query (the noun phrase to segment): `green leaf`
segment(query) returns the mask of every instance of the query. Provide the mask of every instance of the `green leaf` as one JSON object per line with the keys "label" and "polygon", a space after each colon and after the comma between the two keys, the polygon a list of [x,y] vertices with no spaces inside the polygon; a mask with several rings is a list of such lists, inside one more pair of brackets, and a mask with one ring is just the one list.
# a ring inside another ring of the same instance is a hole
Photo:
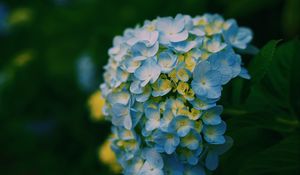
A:
{"label": "green leaf", "polygon": [[[300,49],[300,41],[296,39],[279,45],[276,49],[277,41],[271,41],[264,47],[259,55],[253,61],[251,70],[254,76],[250,94],[247,99],[245,108],[247,112],[242,120],[248,121],[257,126],[267,128],[281,132],[291,132],[300,126],[299,118],[299,85],[300,87],[298,66],[300,62],[297,56]],[[253,70],[256,66],[257,70]]]}
{"label": "green leaf", "polygon": [[249,72],[252,78],[252,82],[256,83],[257,82],[261,80],[264,76],[269,66],[273,59],[274,53],[279,40],[273,40],[269,42],[268,42],[255,57],[251,63],[250,67],[249,68]]}
{"label": "green leaf", "polygon": [[[256,154],[270,147],[277,142],[278,137],[274,136],[274,133],[264,129],[251,126],[241,123],[237,123],[237,121],[232,119],[233,120],[227,120],[228,128],[227,134],[234,139],[234,145],[228,152],[221,156],[221,161],[219,169],[220,173],[216,174],[233,175],[237,175],[241,167],[246,163],[247,159]],[[261,157],[257,157],[258,160]]]}
{"label": "green leaf", "polygon": [[283,174],[287,175],[290,174],[296,174],[300,172],[300,148],[299,150],[300,144],[300,135],[295,135],[287,138],[283,140],[277,144],[253,156],[244,163],[240,170],[240,175],[261,175],[270,174],[274,175]]}

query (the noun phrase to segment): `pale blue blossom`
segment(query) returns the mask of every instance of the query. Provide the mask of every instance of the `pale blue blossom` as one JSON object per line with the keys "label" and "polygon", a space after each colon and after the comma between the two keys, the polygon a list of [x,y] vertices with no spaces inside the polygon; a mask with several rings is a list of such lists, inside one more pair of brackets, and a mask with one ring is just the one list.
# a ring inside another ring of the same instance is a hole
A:
{"label": "pale blue blossom", "polygon": [[216,125],[205,125],[203,129],[204,138],[208,143],[215,144],[221,144],[225,143],[225,139],[224,134],[226,130],[226,126],[225,122],[221,122],[220,124]]}
{"label": "pale blue blossom", "polygon": [[135,97],[136,101],[140,102],[144,102],[148,100],[150,98],[152,91],[151,87],[148,85],[144,87],[143,88],[143,92],[139,94],[136,94]]}
{"label": "pale blue blossom", "polygon": [[219,157],[231,147],[233,141],[225,135],[226,125],[222,118],[223,107],[217,103],[221,97],[223,88],[229,81],[238,76],[249,80],[250,76],[242,63],[242,57],[236,52],[235,47],[239,51],[246,51],[252,38],[252,32],[248,29],[239,27],[234,20],[224,20],[219,14],[206,14],[194,17],[187,15],[178,14],[175,18],[169,17],[160,17],[150,21],[145,21],[143,25],[125,30],[122,36],[114,37],[113,45],[109,52],[109,60],[104,69],[104,83],[100,86],[105,100],[103,111],[107,119],[113,123],[111,145],[123,170],[123,174],[128,175],[206,175],[218,167]]}
{"label": "pale blue blossom", "polygon": [[180,142],[180,139],[178,135],[174,132],[166,132],[158,130],[158,131],[155,132],[153,138],[154,136],[154,142],[156,143],[155,148],[160,152],[164,152],[168,154],[172,154],[176,149]]}
{"label": "pale blue blossom", "polygon": [[145,122],[145,127],[146,131],[151,131],[159,127],[160,125],[160,110],[158,106],[158,104],[149,102],[150,103],[146,103],[145,108],[145,116],[147,119],[146,124]]}
{"label": "pale blue blossom", "polygon": [[136,70],[134,74],[135,76],[138,80],[142,81],[141,86],[146,86],[149,82],[154,83],[158,78],[161,72],[161,68],[160,67],[157,63],[156,58],[150,58],[146,60],[145,61],[137,70]]}
{"label": "pale blue blossom", "polygon": [[227,45],[226,43],[222,41],[221,35],[214,35],[212,39],[206,40],[205,45],[206,45],[206,49],[210,52],[215,53],[220,51],[226,47]]}
{"label": "pale blue blossom", "polygon": [[193,40],[191,41],[185,40],[187,41],[175,42],[177,43],[172,43],[171,47],[175,50],[180,53],[185,53],[189,51],[197,46],[197,44],[199,44],[198,42]]}
{"label": "pale blue blossom", "polygon": [[182,147],[186,147],[191,150],[195,150],[198,149],[199,145],[201,144],[202,140],[200,133],[199,134],[196,130],[192,129],[187,135],[181,138],[181,140],[180,144]]}
{"label": "pale blue blossom", "polygon": [[158,63],[161,68],[161,72],[164,73],[168,73],[176,66],[177,60],[177,55],[175,55],[172,51],[168,50],[167,51],[161,52],[158,56]]}
{"label": "pale blue blossom", "polygon": [[204,124],[209,125],[217,125],[221,123],[222,121],[220,115],[223,111],[223,107],[219,105],[217,106],[215,106],[203,112],[202,116],[201,117],[201,118],[204,123]]}
{"label": "pale blue blossom", "polygon": [[159,47],[159,45],[160,44],[156,43],[152,46],[151,47],[147,47],[144,43],[138,43],[132,46],[132,48],[131,53],[132,51],[132,58],[133,56],[132,60],[137,61],[146,60],[147,58],[154,57],[158,51]]}
{"label": "pale blue blossom", "polygon": [[147,46],[145,47],[150,47],[156,44],[158,39],[159,34],[158,31],[152,31],[141,29],[134,31],[134,37],[133,37],[128,40],[127,39],[127,44],[131,45],[132,46],[139,42],[144,44]]}
{"label": "pale blue blossom", "polygon": [[162,44],[170,44],[170,42],[178,42],[186,40],[188,37],[188,32],[189,31],[185,30],[185,21],[183,16],[178,16],[178,17],[174,19],[170,17],[160,18],[158,18],[157,23],[157,29],[160,33],[160,35],[159,39]]}
{"label": "pale blue blossom", "polygon": [[225,22],[225,29],[223,34],[226,41],[233,46],[240,49],[246,49],[246,48],[248,44],[252,39],[253,35],[251,30],[248,28],[243,27],[239,27],[234,19],[232,19]]}
{"label": "pale blue blossom", "polygon": [[156,83],[152,85],[153,90],[152,92],[152,96],[154,97],[163,96],[170,92],[172,89],[172,82],[170,80],[166,79],[159,78]]}
{"label": "pale blue blossom", "polygon": [[223,154],[232,147],[233,143],[233,141],[231,137],[225,136],[225,142],[224,144],[210,145],[205,161],[205,165],[208,169],[212,171],[216,169],[218,166],[219,160],[219,156]]}
{"label": "pale blue blossom", "polygon": [[202,152],[202,147],[199,147],[195,150],[191,150],[187,148],[180,148],[178,151],[178,155],[180,160],[184,162],[186,162],[190,165],[196,165],[199,161],[199,156]]}
{"label": "pale blue blossom", "polygon": [[233,50],[231,48],[227,48],[217,53],[210,55],[209,60],[212,66],[212,69],[219,71],[221,75],[221,80],[222,84],[226,84],[227,83],[233,78],[239,75],[241,71],[241,59],[239,55],[235,54]]}
{"label": "pale blue blossom", "polygon": [[221,79],[220,72],[216,70],[213,70],[210,62],[206,61],[201,61],[196,67],[194,71],[193,76],[192,87],[196,94],[200,96],[203,96],[209,98],[219,98],[221,95],[221,89],[222,91],[221,83]]}
{"label": "pale blue blossom", "polygon": [[131,129],[132,127],[132,120],[130,114],[130,108],[128,106],[120,104],[117,103],[112,106],[112,123],[117,126],[122,126],[126,128],[127,129]]}
{"label": "pale blue blossom", "polygon": [[187,135],[194,126],[195,125],[194,121],[190,120],[188,117],[184,116],[178,116],[174,118],[173,119],[170,124],[169,126],[169,130],[172,131],[176,131],[178,135],[178,136],[183,137]]}

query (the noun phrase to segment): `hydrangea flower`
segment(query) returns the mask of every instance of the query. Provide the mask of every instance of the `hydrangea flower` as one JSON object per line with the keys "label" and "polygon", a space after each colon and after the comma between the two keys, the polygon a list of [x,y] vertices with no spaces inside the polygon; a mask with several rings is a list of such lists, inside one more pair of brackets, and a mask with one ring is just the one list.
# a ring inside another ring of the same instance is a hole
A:
{"label": "hydrangea flower", "polygon": [[127,29],[122,36],[118,36],[114,39],[113,46],[108,52],[110,59],[105,67],[104,82],[101,86],[102,95],[106,101],[102,111],[113,124],[112,131],[111,146],[121,166],[125,175],[146,175],[150,174],[169,175],[180,175],[190,174],[204,175],[209,173],[217,168],[219,158],[232,144],[232,139],[224,135],[226,131],[226,125],[221,116],[224,107],[216,104],[222,95],[223,86],[232,79],[238,76],[249,79],[250,77],[246,69],[242,67],[243,63],[238,51],[246,49],[252,38],[252,33],[250,29],[239,27],[234,19],[225,20],[218,14],[206,14],[194,17],[179,14],[175,18],[169,17],[160,17],[152,21],[145,21],[144,25],[131,29]]}

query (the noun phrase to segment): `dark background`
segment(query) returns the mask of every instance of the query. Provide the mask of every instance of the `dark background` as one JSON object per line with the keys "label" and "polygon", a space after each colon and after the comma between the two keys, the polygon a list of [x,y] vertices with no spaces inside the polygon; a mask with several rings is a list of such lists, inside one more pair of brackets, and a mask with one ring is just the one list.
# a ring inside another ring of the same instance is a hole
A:
{"label": "dark background", "polygon": [[[102,66],[107,63],[108,56],[107,51],[112,45],[112,40],[115,35],[120,35],[125,28],[132,27],[146,19],[153,19],[159,16],[174,16],[178,13],[188,14],[193,16],[205,13],[219,13],[226,18],[235,18],[240,26],[247,26],[253,30],[254,34],[253,44],[260,48],[272,39],[282,39],[282,43],[296,37],[300,30],[300,0],[151,0],[147,1],[139,0],[32,0],[5,0],[0,2],[0,156],[0,174],[26,175],[69,174],[96,174],[107,175],[111,174],[108,168],[98,161],[97,148],[106,138],[110,131],[110,124],[106,122],[94,122],[90,119],[90,115],[87,107],[87,100],[91,93],[97,90],[102,80]],[[295,174],[299,173],[299,152],[295,150],[299,145],[299,116],[295,111],[293,121],[268,127],[258,122],[241,122],[233,116],[241,117],[244,113],[239,104],[241,100],[234,98],[236,91],[241,91],[240,85],[243,81],[238,79],[225,87],[224,96],[221,102],[228,110],[223,113],[229,128],[228,134],[234,138],[235,144],[231,151],[224,155],[221,166],[214,174]],[[245,56],[245,63],[250,62],[251,57]],[[273,119],[269,118],[263,122],[272,123]],[[242,108],[252,108],[251,104]],[[270,114],[260,114],[265,117]],[[284,157],[290,152],[290,157]],[[279,127],[284,127],[283,132]]]}

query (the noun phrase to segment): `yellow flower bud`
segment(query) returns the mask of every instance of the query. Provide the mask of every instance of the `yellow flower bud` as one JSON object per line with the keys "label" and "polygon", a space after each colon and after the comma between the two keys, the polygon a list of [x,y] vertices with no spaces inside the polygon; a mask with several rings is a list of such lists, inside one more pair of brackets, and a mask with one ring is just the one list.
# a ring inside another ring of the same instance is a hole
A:
{"label": "yellow flower bud", "polygon": [[121,168],[117,161],[115,154],[112,150],[110,145],[110,141],[108,140],[106,141],[105,141],[103,145],[100,147],[98,152],[99,158],[100,161],[110,167],[112,171],[116,173],[120,173],[121,172]]}
{"label": "yellow flower bud", "polygon": [[105,100],[104,99],[101,95],[101,93],[100,91],[96,91],[96,92],[92,94],[88,100],[88,104],[90,111],[91,118],[96,121],[103,120],[104,120],[103,114],[102,110],[105,104]]}

